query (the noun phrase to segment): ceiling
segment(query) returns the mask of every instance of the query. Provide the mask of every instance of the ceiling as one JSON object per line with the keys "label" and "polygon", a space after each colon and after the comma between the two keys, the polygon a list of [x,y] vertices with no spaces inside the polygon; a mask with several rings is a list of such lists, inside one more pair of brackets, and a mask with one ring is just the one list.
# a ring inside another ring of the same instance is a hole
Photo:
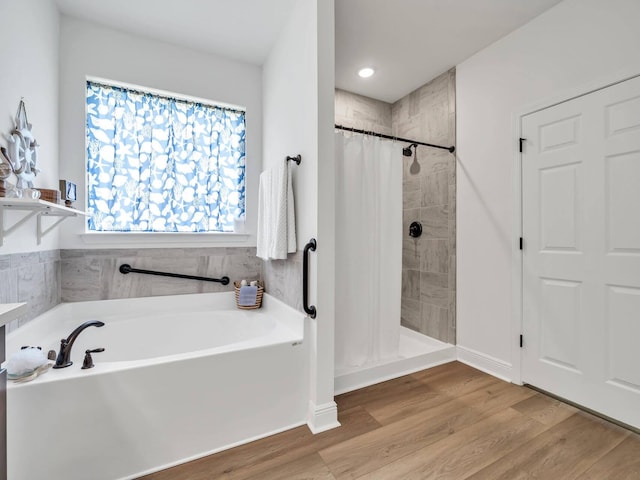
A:
{"label": "ceiling", "polygon": [[[336,87],[388,102],[394,102],[526,23],[562,0],[336,0]],[[362,79],[357,76],[357,70],[364,65],[375,67],[377,71],[373,77]]]}
{"label": "ceiling", "polygon": [[[336,0],[336,87],[388,102],[394,102],[540,14],[562,0]],[[122,31],[259,65],[264,62],[296,2],[303,0],[56,0],[61,11],[67,15],[91,21]],[[356,76],[357,69],[365,65],[376,67],[376,74],[367,80]]]}
{"label": "ceiling", "polygon": [[285,24],[296,0],[101,0],[55,0],[62,13],[78,18],[91,21],[118,30],[153,39],[258,65],[263,63],[277,38],[279,32]]}

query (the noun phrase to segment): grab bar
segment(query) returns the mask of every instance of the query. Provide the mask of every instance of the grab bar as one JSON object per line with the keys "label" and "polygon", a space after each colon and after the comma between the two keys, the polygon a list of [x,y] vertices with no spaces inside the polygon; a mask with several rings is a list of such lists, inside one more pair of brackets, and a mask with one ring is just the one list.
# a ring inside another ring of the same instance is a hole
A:
{"label": "grab bar", "polygon": [[309,250],[314,251],[316,250],[317,243],[315,239],[311,238],[304,248],[303,257],[303,305],[304,311],[308,314],[311,319],[316,318],[317,311],[315,306],[311,305],[310,307],[308,304],[308,254]]}
{"label": "grab bar", "polygon": [[212,282],[217,282],[223,285],[229,284],[230,280],[228,276],[224,276],[219,279],[217,278],[205,277],[173,273],[154,271],[141,269],[137,269],[132,267],[128,264],[122,264],[119,268],[120,273],[124,274],[133,273],[137,273],[171,277],[189,279]]}

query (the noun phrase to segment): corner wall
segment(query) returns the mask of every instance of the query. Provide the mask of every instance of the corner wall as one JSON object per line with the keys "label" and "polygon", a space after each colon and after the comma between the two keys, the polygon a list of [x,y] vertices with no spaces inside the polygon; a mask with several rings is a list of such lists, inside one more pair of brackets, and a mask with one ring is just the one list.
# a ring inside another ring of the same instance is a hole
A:
{"label": "corner wall", "polygon": [[[26,1],[0,1],[0,17],[3,21],[0,30],[0,55],[4,67],[0,76],[0,146],[7,147],[6,137],[14,126],[14,119],[21,97],[24,97],[28,121],[33,125],[32,132],[40,145],[38,167],[41,171],[34,182],[34,187],[58,189],[58,104],[59,16],[55,3],[49,0],[30,0]],[[6,236],[0,254],[54,250],[59,246],[57,229],[45,236],[41,245],[36,243],[36,220],[31,219]],[[5,223],[8,227],[25,216],[24,212],[7,212]],[[9,182],[16,184],[15,178],[10,177]]]}
{"label": "corner wall", "polygon": [[[48,0],[0,1],[0,18],[4,19],[0,33],[0,54],[4,67],[0,76],[0,146],[7,147],[6,137],[14,126],[14,119],[21,97],[24,97],[28,120],[33,125],[32,132],[40,145],[38,166],[41,170],[36,179],[34,187],[58,189],[58,76],[59,46],[59,16],[55,3]],[[4,243],[0,249],[0,303],[28,302],[27,313],[6,326],[7,333],[54,306],[60,302],[60,272],[58,231],[54,230],[44,237],[41,245],[37,245],[36,234],[36,221],[33,217],[4,238]],[[26,212],[6,212],[5,229],[24,218]],[[44,219],[45,229],[52,219]],[[16,183],[15,178],[8,178],[12,185]]]}
{"label": "corner wall", "polygon": [[[307,420],[310,429],[315,433],[338,426],[336,405],[333,399],[334,355],[334,296],[332,287],[335,276],[334,153],[333,145],[334,45],[334,2],[323,0],[297,1],[286,26],[282,30],[263,67],[264,115],[264,167],[269,168],[284,160],[287,155],[302,155],[301,165],[292,165],[295,203],[297,249],[302,250],[311,237],[316,238],[318,243],[317,251],[310,254],[309,303],[317,305],[318,313],[317,318],[307,320],[304,340],[309,342],[310,360],[309,410]],[[296,253],[276,266],[285,278],[297,281],[300,264]],[[274,262],[265,267],[267,290],[274,279]],[[298,298],[303,294],[299,283],[284,286]]]}
{"label": "corner wall", "polygon": [[457,217],[458,233],[457,279],[458,285],[457,313],[458,350],[461,359],[509,379],[519,379],[518,329],[512,323],[517,314],[514,298],[518,298],[517,278],[513,278],[517,248],[517,211],[514,191],[519,131],[517,125],[518,116],[549,100],[560,101],[579,92],[583,93],[640,72],[639,41],[640,2],[633,0],[565,0],[511,34],[478,53],[457,67],[458,191]]}

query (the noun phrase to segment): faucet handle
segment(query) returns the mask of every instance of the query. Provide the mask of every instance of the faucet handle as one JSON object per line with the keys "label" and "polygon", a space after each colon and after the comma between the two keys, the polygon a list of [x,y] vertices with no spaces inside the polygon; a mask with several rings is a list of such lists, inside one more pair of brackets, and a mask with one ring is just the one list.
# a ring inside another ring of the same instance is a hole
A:
{"label": "faucet handle", "polygon": [[103,348],[97,348],[95,349],[89,349],[85,351],[85,355],[83,364],[82,369],[86,369],[93,368],[94,366],[93,360],[91,354],[94,353],[104,352],[106,350]]}

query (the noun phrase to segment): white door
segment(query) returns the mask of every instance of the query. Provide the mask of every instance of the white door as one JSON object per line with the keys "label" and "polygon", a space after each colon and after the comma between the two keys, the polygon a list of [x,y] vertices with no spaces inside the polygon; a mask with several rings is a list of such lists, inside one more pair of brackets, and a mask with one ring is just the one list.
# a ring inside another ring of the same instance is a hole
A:
{"label": "white door", "polygon": [[523,231],[523,342],[522,375],[523,381],[640,429],[640,76],[624,82],[523,117],[522,132],[526,140],[522,157]]}

